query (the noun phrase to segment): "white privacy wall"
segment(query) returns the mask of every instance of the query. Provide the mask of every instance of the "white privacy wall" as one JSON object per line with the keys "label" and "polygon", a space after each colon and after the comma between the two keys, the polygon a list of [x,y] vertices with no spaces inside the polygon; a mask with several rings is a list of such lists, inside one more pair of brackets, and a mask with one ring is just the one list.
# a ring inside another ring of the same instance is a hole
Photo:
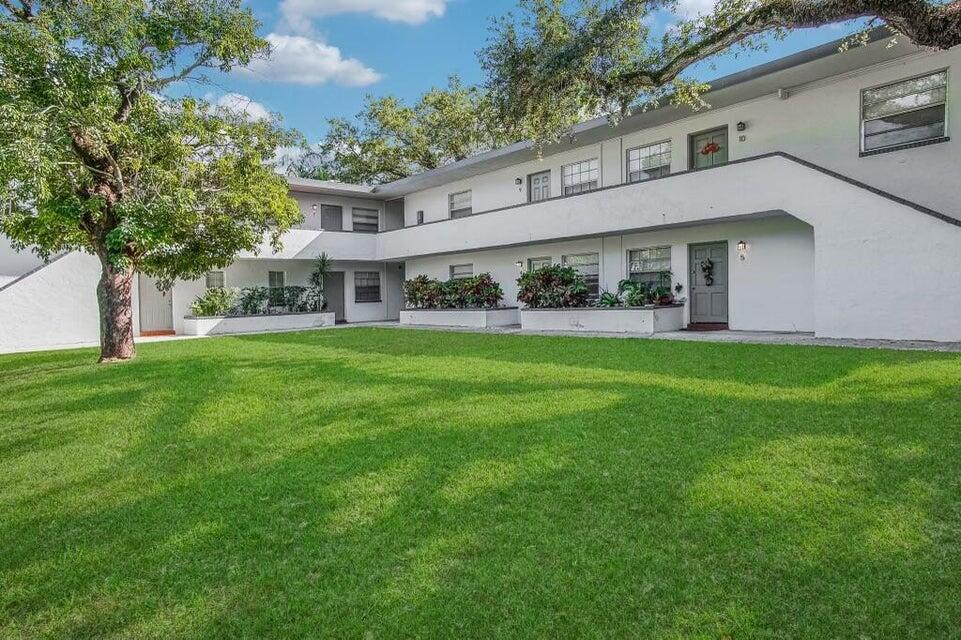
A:
{"label": "white privacy wall", "polygon": [[[815,329],[814,314],[814,252],[813,231],[810,226],[786,215],[721,224],[712,224],[639,234],[620,235],[563,243],[542,243],[511,248],[414,259],[407,262],[408,278],[421,274],[446,280],[451,265],[472,263],[476,274],[489,271],[505,291],[504,305],[517,304],[517,279],[530,258],[549,257],[558,265],[562,255],[595,252],[599,253],[600,289],[614,291],[619,281],[627,277],[627,252],[632,249],[671,245],[673,282],[684,285],[681,297],[688,297],[689,281],[688,245],[692,243],[727,241],[729,250],[729,325],[737,330],[810,331]],[[744,239],[750,246],[744,262],[737,258],[736,243]],[[523,265],[520,270],[516,265],[519,260]],[[685,323],[689,311],[685,307]]]}
{"label": "white privacy wall", "polygon": [[[99,319],[96,289],[100,275],[100,265],[97,258],[83,253],[70,253],[0,290],[0,352],[8,352],[99,344]],[[139,308],[136,281],[134,287],[134,331],[139,332]]]}
{"label": "white privacy wall", "polygon": [[[961,63],[961,47],[945,52],[915,54],[843,76],[806,85],[788,87],[791,96],[783,101],[773,94],[724,108],[704,110],[671,123],[620,136],[611,128],[611,138],[600,144],[593,144],[425,190],[406,196],[406,225],[415,225],[417,209],[425,211],[425,221],[448,218],[447,199],[449,193],[471,189],[474,212],[483,211],[526,202],[527,196],[526,175],[550,169],[552,196],[561,196],[560,167],[569,162],[596,157],[601,159],[602,186],[624,183],[627,149],[668,140],[672,143],[672,172],[676,173],[689,168],[688,138],[693,133],[727,125],[731,160],[782,151],[943,212],[961,217],[961,206],[958,202],[957,176],[961,173],[961,152],[957,151],[960,140],[860,158],[860,96],[863,89],[949,68],[948,135],[956,132],[955,114],[961,113],[961,80],[952,69]],[[747,124],[744,132],[735,131],[738,121]],[[514,184],[521,177],[523,185]]]}

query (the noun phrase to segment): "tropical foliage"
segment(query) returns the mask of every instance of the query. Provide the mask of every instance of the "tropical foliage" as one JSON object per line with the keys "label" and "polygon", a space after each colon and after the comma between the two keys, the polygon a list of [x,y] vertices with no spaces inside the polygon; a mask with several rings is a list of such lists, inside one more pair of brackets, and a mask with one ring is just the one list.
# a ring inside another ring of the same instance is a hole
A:
{"label": "tropical foliage", "polygon": [[500,284],[495,281],[489,273],[483,273],[469,278],[461,278],[442,281],[421,275],[405,282],[404,288],[406,304],[409,308],[430,309],[494,308],[500,305],[504,295]]}
{"label": "tropical foliage", "polygon": [[557,265],[551,265],[532,270],[524,273],[518,278],[517,282],[519,289],[517,300],[530,308],[584,307],[589,305],[589,293],[587,285],[583,277],[572,267],[564,267]]}

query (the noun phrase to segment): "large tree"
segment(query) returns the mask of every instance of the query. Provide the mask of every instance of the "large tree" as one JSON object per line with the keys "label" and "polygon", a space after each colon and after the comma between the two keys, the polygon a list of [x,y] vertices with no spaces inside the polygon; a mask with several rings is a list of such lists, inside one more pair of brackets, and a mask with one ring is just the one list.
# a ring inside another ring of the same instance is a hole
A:
{"label": "large tree", "polygon": [[710,14],[679,22],[660,37],[652,36],[650,16],[657,11],[678,12],[678,0],[583,0],[576,5],[565,0],[521,0],[522,17],[508,16],[495,24],[491,42],[481,55],[489,77],[489,93],[501,119],[513,122],[523,136],[544,143],[557,140],[585,117],[606,113],[616,121],[636,106],[654,104],[665,99],[695,108],[702,106],[700,95],[709,87],[680,75],[692,65],[734,47],[755,48],[765,46],[764,36],[782,37],[791,30],[862,20],[869,26],[880,24],[924,47],[946,49],[961,43],[961,0],[718,0]]}
{"label": "large tree", "polygon": [[253,120],[241,113],[189,98],[174,98],[163,94],[172,84],[201,78],[205,69],[229,70],[267,52],[269,45],[255,34],[256,20],[237,0],[0,0],[0,228],[20,248],[31,248],[43,256],[66,251],[82,251],[97,255],[103,269],[97,289],[101,323],[101,361],[133,358],[132,284],[135,271],[155,276],[168,286],[177,278],[190,278],[229,263],[238,251],[255,249],[268,233],[273,242],[300,217],[298,208],[287,192],[286,182],[269,166],[278,145],[291,145],[293,134],[282,130],[274,120]]}
{"label": "large tree", "polygon": [[501,124],[496,118],[486,93],[476,87],[465,86],[453,75],[445,88],[431,88],[412,106],[393,96],[375,98],[369,95],[363,109],[353,121],[337,118],[328,121],[329,129],[324,139],[291,168],[300,176],[362,184],[380,184],[430,170],[513,141],[510,128]]}

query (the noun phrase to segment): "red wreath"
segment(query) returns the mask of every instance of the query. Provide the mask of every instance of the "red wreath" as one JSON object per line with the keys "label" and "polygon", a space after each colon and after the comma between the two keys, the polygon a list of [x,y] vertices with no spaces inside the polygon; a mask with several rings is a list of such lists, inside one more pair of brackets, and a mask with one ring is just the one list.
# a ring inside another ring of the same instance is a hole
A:
{"label": "red wreath", "polygon": [[720,146],[714,142],[710,142],[701,149],[700,154],[705,156],[713,154],[720,151]]}

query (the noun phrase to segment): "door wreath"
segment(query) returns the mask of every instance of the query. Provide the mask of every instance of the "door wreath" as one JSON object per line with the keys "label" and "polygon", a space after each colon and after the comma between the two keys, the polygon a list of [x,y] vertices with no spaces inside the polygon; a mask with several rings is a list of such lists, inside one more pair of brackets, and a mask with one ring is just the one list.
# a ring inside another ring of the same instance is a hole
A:
{"label": "door wreath", "polygon": [[709,259],[705,259],[700,262],[700,268],[704,277],[705,286],[712,286],[714,281],[714,265],[713,261]]}

